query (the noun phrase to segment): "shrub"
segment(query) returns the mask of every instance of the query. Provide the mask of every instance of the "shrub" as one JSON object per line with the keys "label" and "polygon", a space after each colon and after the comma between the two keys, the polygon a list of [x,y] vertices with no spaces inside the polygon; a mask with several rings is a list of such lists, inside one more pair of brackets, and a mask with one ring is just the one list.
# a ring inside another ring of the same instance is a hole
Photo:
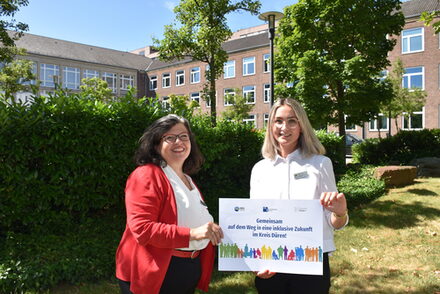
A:
{"label": "shrub", "polygon": [[[125,181],[135,166],[132,160],[139,138],[149,124],[165,114],[161,104],[153,100],[136,100],[131,92],[117,101],[106,103],[96,100],[90,95],[72,95],[59,91],[48,97],[35,97],[35,103],[29,105],[0,103],[0,208],[0,293],[17,293],[47,289],[60,282],[76,283],[114,276],[114,254],[125,225],[124,196]],[[248,197],[251,168],[261,157],[260,151],[265,134],[246,125],[223,121],[219,121],[216,127],[211,127],[209,116],[192,115],[191,108],[187,112],[183,104],[179,103],[173,109],[187,114],[206,161],[200,172],[194,178],[204,195],[212,214],[218,219],[218,197]],[[332,134],[317,132],[336,168],[338,164],[337,150],[340,138]]]}
{"label": "shrub", "polygon": [[337,184],[339,192],[345,193],[349,210],[360,205],[368,203],[384,195],[386,191],[384,180],[378,180],[373,177],[375,167],[371,166],[350,165],[350,167],[344,175],[339,180]]}
{"label": "shrub", "polygon": [[433,129],[431,130],[426,129],[418,131],[401,131],[394,136],[388,138],[376,139],[368,139],[361,143],[353,146],[353,161],[358,163],[379,165],[396,164],[400,164],[402,165],[409,164],[413,159],[425,157],[438,157],[440,153],[440,129]]}

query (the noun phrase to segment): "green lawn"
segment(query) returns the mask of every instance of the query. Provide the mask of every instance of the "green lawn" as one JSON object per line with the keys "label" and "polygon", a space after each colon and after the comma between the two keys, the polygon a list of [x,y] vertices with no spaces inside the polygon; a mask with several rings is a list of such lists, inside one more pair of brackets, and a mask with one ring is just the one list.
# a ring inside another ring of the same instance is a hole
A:
{"label": "green lawn", "polygon": [[[336,241],[338,249],[330,259],[332,270],[332,294],[338,294],[342,293],[351,294],[361,293],[388,294],[407,293],[440,294],[440,178],[430,178],[428,179],[418,179],[413,185],[401,188],[391,189],[387,195],[369,204],[350,212],[350,224],[343,230],[336,233]],[[256,293],[253,283],[254,274],[250,273],[228,273],[215,271],[209,294],[247,294]],[[98,284],[91,284],[76,286],[60,286],[48,293],[79,294],[91,293],[96,294],[109,293],[119,293],[118,288],[114,281],[104,281]]]}

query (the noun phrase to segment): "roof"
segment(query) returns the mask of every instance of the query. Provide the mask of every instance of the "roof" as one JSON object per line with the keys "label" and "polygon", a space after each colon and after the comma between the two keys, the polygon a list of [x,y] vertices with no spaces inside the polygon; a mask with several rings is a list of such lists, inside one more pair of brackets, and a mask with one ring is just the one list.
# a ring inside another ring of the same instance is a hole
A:
{"label": "roof", "polygon": [[[229,54],[236,52],[254,49],[254,48],[267,47],[269,46],[269,39],[267,33],[262,33],[264,34],[259,34],[245,37],[236,39],[223,43],[223,49]],[[155,70],[168,67],[191,62],[194,61],[188,57],[181,60],[169,62],[160,61],[159,59],[154,59],[153,63],[147,69],[148,71]]]}
{"label": "roof", "polygon": [[54,57],[98,64],[138,70],[145,70],[151,62],[151,59],[143,56],[127,52],[110,49],[88,45],[67,41],[31,34],[25,33],[19,40],[15,41],[17,47],[26,49],[29,54],[34,54],[38,55]]}
{"label": "roof", "polygon": [[410,0],[412,1],[407,1],[402,3],[401,5],[401,9],[406,19],[407,18],[419,16],[420,16],[422,12],[426,11],[429,12],[436,11],[440,10],[440,2],[437,0]]}

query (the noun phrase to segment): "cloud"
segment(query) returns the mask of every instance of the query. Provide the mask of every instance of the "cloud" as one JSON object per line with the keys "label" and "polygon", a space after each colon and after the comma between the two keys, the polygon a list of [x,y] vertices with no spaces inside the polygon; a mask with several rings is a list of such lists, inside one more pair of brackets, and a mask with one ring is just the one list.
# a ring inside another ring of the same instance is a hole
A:
{"label": "cloud", "polygon": [[172,12],[173,12],[174,8],[176,5],[176,3],[171,1],[166,1],[164,5],[165,5],[166,8]]}

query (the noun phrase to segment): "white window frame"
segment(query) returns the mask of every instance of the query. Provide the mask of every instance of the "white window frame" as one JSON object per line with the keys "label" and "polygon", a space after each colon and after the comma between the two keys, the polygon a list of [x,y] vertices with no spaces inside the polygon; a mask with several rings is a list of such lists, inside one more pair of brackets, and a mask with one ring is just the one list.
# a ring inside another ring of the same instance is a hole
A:
{"label": "white window frame", "polygon": [[224,106],[230,106],[234,104],[232,103],[228,103],[231,102],[226,99],[227,95],[231,95],[231,96],[235,97],[236,93],[234,89],[232,88],[225,88],[224,91]]}
{"label": "white window frame", "polygon": [[[385,118],[386,123],[386,127],[384,129],[383,127],[379,130],[382,131],[388,131],[389,129],[389,121],[387,116],[381,113],[379,113],[376,118],[375,118],[371,120],[370,121],[368,125],[369,129],[369,131],[379,131],[378,127],[379,121],[379,119],[384,118]],[[373,128],[372,126],[373,124]]]}
{"label": "white window frame", "polygon": [[243,76],[255,75],[255,56],[251,56],[253,57],[247,57],[243,58]]}
{"label": "white window frame", "polygon": [[112,91],[112,93],[116,93],[117,87],[117,74],[115,73],[103,72],[102,77],[103,80],[107,82],[108,88],[110,88]]}
{"label": "white window frame", "polygon": [[65,67],[67,66],[63,67],[63,87],[69,89],[74,90],[78,90],[80,85],[80,70],[79,68],[71,67]]}
{"label": "white window frame", "polygon": [[40,76],[41,86],[46,87],[54,88],[56,83],[60,82],[59,81],[60,70],[58,65],[41,63],[43,64],[40,64]]}
{"label": "white window frame", "polygon": [[[226,62],[225,61],[224,68],[224,79],[235,78],[235,60],[230,60]],[[233,71],[231,75],[229,75],[229,70]]]}
{"label": "white window frame", "polygon": [[[403,30],[401,34],[401,50],[402,54],[406,54],[419,52],[423,52],[424,50],[424,30],[423,26],[418,28],[414,28]],[[411,39],[414,38],[418,38],[421,37],[421,49],[415,50],[411,50]],[[410,31],[416,31],[414,30],[418,30],[422,31],[420,33],[416,33],[405,36],[404,37],[405,33],[410,33]]]}
{"label": "white window frame", "polygon": [[176,73],[176,86],[181,86],[185,85],[185,71],[183,70],[177,70]]}
{"label": "white window frame", "polygon": [[94,70],[87,69],[83,70],[83,78],[88,79],[95,78],[99,78],[99,71],[95,70]]}
{"label": "white window frame", "polygon": [[171,74],[169,73],[163,73],[162,76],[162,88],[170,88],[171,86]]}
{"label": "white window frame", "polygon": [[270,71],[270,54],[268,53],[263,55],[263,73],[269,73]]}
{"label": "white window frame", "polygon": [[[412,116],[411,116],[408,118],[407,118],[404,116],[402,116],[402,120],[401,121],[403,130],[421,130],[425,128],[425,107],[423,107],[421,111],[412,112],[414,113],[412,115],[421,115],[421,118],[422,124],[421,128],[413,128],[412,125]],[[408,120],[408,126],[410,127],[405,127],[405,120]]]}
{"label": "white window frame", "polygon": [[264,128],[266,128],[268,124],[269,120],[269,115],[268,113],[264,113],[263,124]]}
{"label": "white window frame", "polygon": [[[211,102],[208,98],[207,100],[208,96],[207,93],[205,97],[206,101],[205,99],[206,105],[206,107],[209,108],[211,107]],[[217,102],[217,90],[215,93],[215,101]],[[215,104],[217,105],[217,103]]]}
{"label": "white window frame", "polygon": [[149,78],[149,89],[150,91],[157,90],[158,84],[158,79],[157,75],[154,75]]}
{"label": "white window frame", "polygon": [[169,96],[163,96],[161,100],[162,106],[164,109],[168,109],[168,110],[170,109],[170,105],[168,101],[169,100]]}
{"label": "white window frame", "polygon": [[348,131],[357,131],[357,124],[356,126],[355,124],[353,129],[351,128],[347,128],[347,122],[346,124],[347,118],[349,116],[345,115],[344,116],[345,126],[345,130]]}
{"label": "white window frame", "polygon": [[[418,66],[416,67],[411,67],[403,69],[405,70],[405,71],[402,77],[402,87],[404,87],[408,89],[419,89],[424,90],[425,86],[425,79],[424,70],[424,66]],[[420,76],[421,74],[422,80],[422,88],[420,88],[412,87],[412,85],[411,78],[415,76]],[[420,72],[412,73],[406,73],[407,70],[412,69],[416,69],[419,68],[422,70]],[[408,87],[405,87],[404,85],[404,81],[406,77],[408,81]]]}
{"label": "white window frame", "polygon": [[120,77],[120,89],[125,91],[129,89],[129,85],[131,87],[134,87],[134,77],[131,75],[125,75],[121,74]]}
{"label": "white window frame", "polygon": [[270,103],[271,99],[271,89],[270,84],[264,84],[263,87],[263,99],[264,103]]}
{"label": "white window frame", "polygon": [[191,94],[190,92],[190,97],[191,101],[196,101],[200,106],[200,92],[192,92]]}
{"label": "white window frame", "polygon": [[191,84],[200,83],[201,79],[200,75],[201,73],[199,65],[198,67],[195,67],[191,68],[190,73],[190,82]]}
{"label": "white window frame", "polygon": [[251,114],[247,117],[249,118],[243,119],[243,121],[245,124],[252,123],[255,128],[256,128],[256,116],[255,114]]}
{"label": "white window frame", "polygon": [[[247,104],[255,104],[256,98],[256,86],[252,85],[253,86],[245,86],[242,88],[243,94],[244,99],[245,97],[246,103]],[[252,102],[250,99],[252,96]]]}

